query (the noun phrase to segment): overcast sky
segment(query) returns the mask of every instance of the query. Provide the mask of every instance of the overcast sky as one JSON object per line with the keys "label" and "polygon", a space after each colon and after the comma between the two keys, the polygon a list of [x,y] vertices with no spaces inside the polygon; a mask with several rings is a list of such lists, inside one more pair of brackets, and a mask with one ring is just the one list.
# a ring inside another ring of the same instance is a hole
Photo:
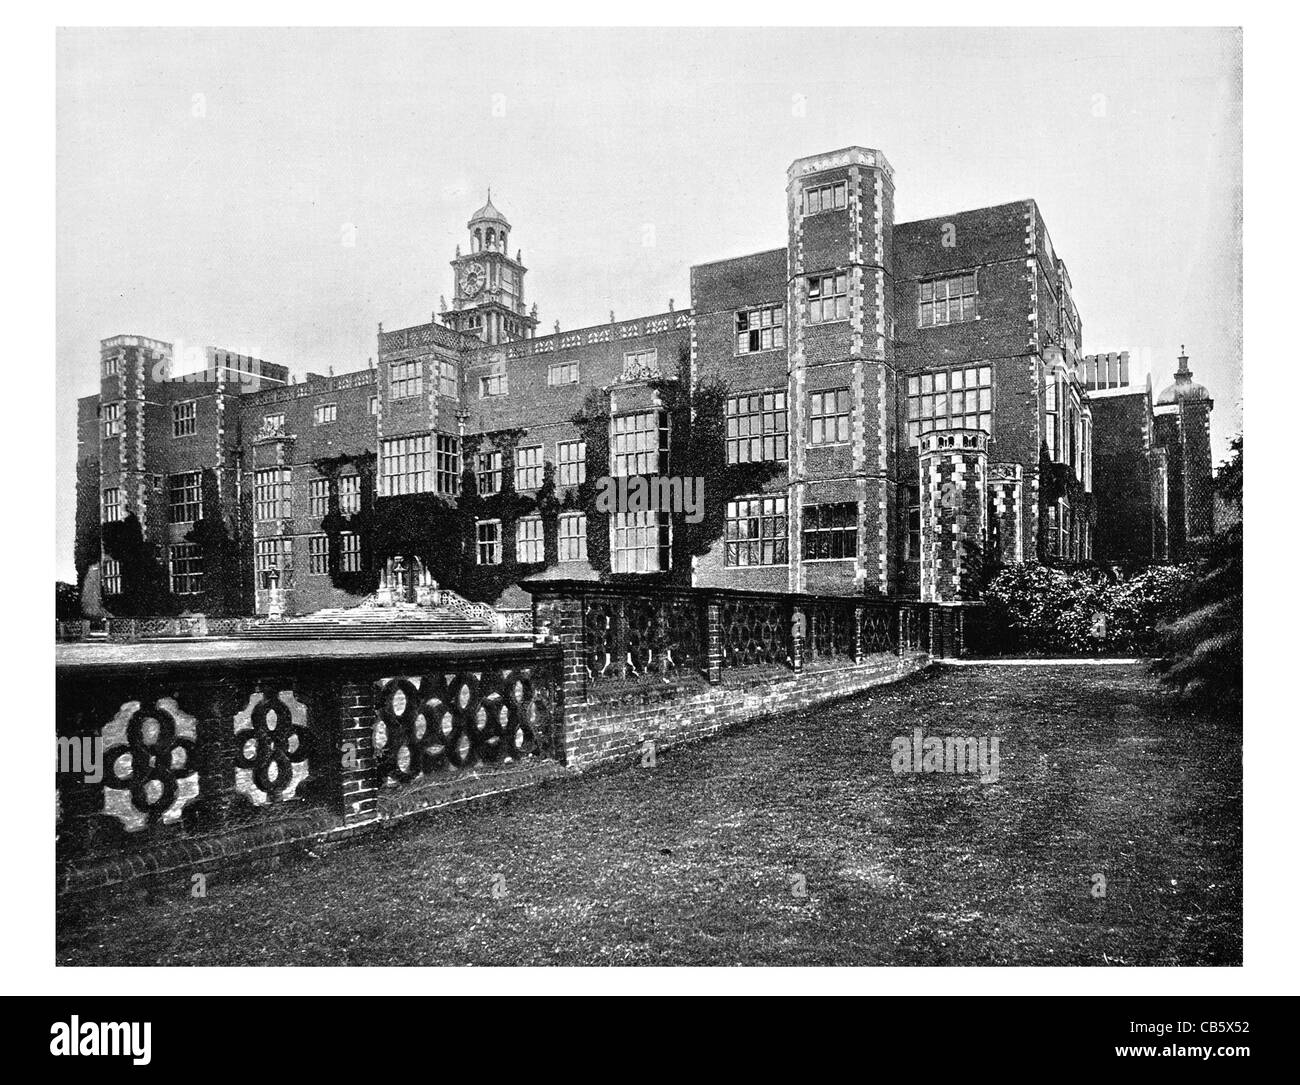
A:
{"label": "overcast sky", "polygon": [[523,256],[543,332],[664,310],[670,297],[688,307],[690,265],[785,244],[784,170],[794,158],[855,143],[882,149],[895,168],[897,222],[1029,197],[1038,200],[1056,250],[1068,264],[1084,327],[1084,352],[1127,350],[1159,387],[1169,381],[1181,343],[1215,400],[1212,428],[1216,463],[1241,425],[1240,249],[1241,161],[1239,39],[1235,31],[1189,30],[264,30],[64,30],[58,41],[57,342],[58,575],[72,580],[76,397],[98,390],[98,340],[130,332],[200,348],[210,343],[289,365],[295,372],[359,369],[376,353],[375,329],[425,322],[452,291],[448,263],[489,183]]}

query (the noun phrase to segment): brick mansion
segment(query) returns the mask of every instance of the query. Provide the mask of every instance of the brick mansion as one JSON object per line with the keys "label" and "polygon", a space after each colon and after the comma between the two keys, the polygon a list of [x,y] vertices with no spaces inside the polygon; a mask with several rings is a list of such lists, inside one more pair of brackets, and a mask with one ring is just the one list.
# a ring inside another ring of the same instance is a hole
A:
{"label": "brick mansion", "polygon": [[[1193,379],[1185,353],[1167,391],[1130,379],[1127,353],[1086,354],[1069,273],[1032,199],[895,223],[895,173],[880,150],[852,147],[796,160],[785,176],[786,234],[773,249],[691,267],[689,305],[591,327],[543,331],[509,221],[487,196],[452,259],[452,297],[429,322],[379,329],[375,361],[351,372],[291,378],[288,367],[213,347],[201,372],[173,376],[170,343],[131,333],[101,341],[99,393],[78,401],[77,572],[87,612],[267,614],[274,598],[287,615],[356,604],[380,591],[411,600],[432,582],[505,609],[525,606],[522,579],[635,577],[680,584],[953,602],[973,596],[978,572],[989,564],[1175,561],[1214,529],[1209,393]],[[700,476],[707,514],[695,525],[670,510],[604,512],[593,499],[601,477]]]}

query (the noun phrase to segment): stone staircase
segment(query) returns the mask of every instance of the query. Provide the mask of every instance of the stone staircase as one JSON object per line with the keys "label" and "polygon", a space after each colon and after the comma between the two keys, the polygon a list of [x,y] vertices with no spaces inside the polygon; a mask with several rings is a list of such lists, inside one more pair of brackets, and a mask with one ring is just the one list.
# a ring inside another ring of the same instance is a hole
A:
{"label": "stone staircase", "polygon": [[380,639],[455,636],[470,634],[490,634],[496,631],[492,622],[477,615],[472,616],[445,606],[424,606],[412,603],[396,603],[389,605],[364,604],[345,608],[330,608],[305,616],[274,621],[264,620],[250,626],[245,635],[261,639],[363,638]]}

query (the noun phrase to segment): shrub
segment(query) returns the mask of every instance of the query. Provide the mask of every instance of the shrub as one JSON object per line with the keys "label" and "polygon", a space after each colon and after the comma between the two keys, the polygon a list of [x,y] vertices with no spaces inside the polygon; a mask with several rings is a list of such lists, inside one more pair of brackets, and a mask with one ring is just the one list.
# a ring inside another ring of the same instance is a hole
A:
{"label": "shrub", "polygon": [[1240,435],[1232,441],[1230,459],[1220,467],[1215,490],[1235,515],[1235,520],[1213,536],[1206,545],[1194,579],[1169,621],[1160,628],[1162,657],[1155,666],[1163,681],[1192,703],[1222,716],[1240,718],[1243,687],[1243,530],[1242,525],[1243,443]]}
{"label": "shrub", "polygon": [[1189,566],[1154,566],[1127,577],[1098,568],[1069,570],[1038,565],[1020,565],[1003,568],[983,593],[989,610],[990,649],[1006,651],[1124,654],[1146,654],[1156,650],[1159,642],[1158,626],[1174,612],[1192,576]]}

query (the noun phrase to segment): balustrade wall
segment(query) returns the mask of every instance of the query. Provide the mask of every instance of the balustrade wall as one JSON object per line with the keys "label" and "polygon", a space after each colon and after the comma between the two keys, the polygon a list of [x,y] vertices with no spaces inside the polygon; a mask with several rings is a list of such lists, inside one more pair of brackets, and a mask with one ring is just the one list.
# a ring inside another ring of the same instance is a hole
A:
{"label": "balustrade wall", "polygon": [[61,892],[226,859],[239,859],[348,835],[396,816],[625,757],[648,741],[666,746],[692,741],[748,719],[806,708],[900,678],[960,649],[965,610],[943,604],[581,581],[526,582],[533,595],[533,641],[448,643],[413,640],[259,640],[175,636],[169,625],[157,641],[62,643],[56,653],[57,856]]}
{"label": "balustrade wall", "polygon": [[282,642],[273,647],[230,641],[225,656],[202,644],[68,645],[56,665],[56,725],[57,849],[62,878],[104,856],[121,856],[129,874],[219,855],[233,833],[245,851],[263,842],[307,838],[381,819],[386,795],[419,788],[426,799],[401,808],[439,804],[438,786],[465,787],[465,780],[493,777],[495,790],[540,761],[553,758],[561,714],[557,651],[524,644],[423,647],[417,642]]}

